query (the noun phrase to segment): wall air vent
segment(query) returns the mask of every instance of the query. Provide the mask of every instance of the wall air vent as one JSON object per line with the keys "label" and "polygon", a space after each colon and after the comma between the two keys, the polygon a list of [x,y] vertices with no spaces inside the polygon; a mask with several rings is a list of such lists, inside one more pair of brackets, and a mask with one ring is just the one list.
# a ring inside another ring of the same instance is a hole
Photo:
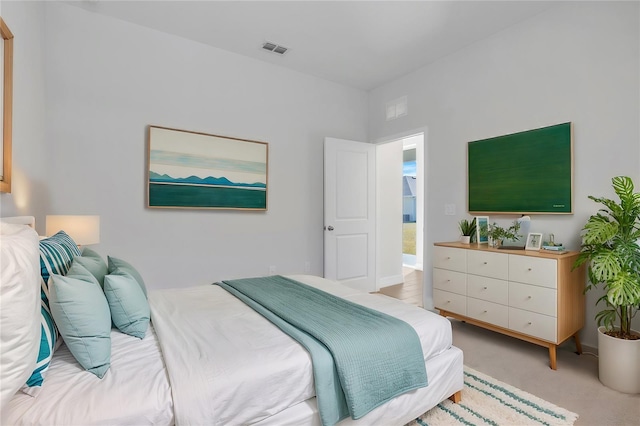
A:
{"label": "wall air vent", "polygon": [[271,52],[276,53],[282,55],[288,51],[288,48],[285,47],[274,43],[269,42],[265,42],[264,44],[263,42],[262,48]]}
{"label": "wall air vent", "polygon": [[396,119],[400,117],[408,115],[407,95],[402,97],[391,101],[386,104],[386,120],[388,121]]}

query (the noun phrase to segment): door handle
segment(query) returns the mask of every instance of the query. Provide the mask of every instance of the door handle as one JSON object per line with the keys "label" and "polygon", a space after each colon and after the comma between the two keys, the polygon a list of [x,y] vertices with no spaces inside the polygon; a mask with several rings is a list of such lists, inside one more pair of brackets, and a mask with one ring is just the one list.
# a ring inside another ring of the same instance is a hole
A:
{"label": "door handle", "polygon": [[333,231],[334,229],[334,227],[332,226],[328,226],[326,229],[329,231]]}

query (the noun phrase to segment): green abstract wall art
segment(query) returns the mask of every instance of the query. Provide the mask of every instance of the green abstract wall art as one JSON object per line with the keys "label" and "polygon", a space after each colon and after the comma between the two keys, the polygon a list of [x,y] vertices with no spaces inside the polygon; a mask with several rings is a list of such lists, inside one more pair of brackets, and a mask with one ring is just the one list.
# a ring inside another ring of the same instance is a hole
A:
{"label": "green abstract wall art", "polygon": [[547,127],[486,139],[469,142],[467,151],[468,209],[470,213],[558,214],[572,214],[573,148],[572,123],[564,123]]}

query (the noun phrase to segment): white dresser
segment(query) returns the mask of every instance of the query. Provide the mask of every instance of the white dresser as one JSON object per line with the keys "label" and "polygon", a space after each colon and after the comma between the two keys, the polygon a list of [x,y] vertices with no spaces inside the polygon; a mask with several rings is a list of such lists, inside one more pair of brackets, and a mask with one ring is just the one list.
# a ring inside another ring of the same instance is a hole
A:
{"label": "white dresser", "polygon": [[433,295],[435,307],[444,315],[549,348],[550,367],[556,370],[556,347],[571,337],[575,339],[578,354],[582,352],[578,334],[584,323],[585,308],[584,303],[585,271],[583,267],[571,270],[579,252],[567,252],[560,254],[535,251],[490,249],[485,245],[455,243],[436,243],[434,248],[433,269]]}

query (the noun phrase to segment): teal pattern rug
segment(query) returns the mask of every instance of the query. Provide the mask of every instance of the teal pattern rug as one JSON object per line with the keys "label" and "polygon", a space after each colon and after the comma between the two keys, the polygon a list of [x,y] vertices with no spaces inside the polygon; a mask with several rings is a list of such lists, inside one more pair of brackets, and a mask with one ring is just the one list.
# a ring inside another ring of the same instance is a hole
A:
{"label": "teal pattern rug", "polygon": [[578,415],[493,378],[464,366],[464,387],[462,393],[462,402],[455,404],[447,399],[406,426],[481,425],[501,426],[522,425],[573,425],[577,419]]}

